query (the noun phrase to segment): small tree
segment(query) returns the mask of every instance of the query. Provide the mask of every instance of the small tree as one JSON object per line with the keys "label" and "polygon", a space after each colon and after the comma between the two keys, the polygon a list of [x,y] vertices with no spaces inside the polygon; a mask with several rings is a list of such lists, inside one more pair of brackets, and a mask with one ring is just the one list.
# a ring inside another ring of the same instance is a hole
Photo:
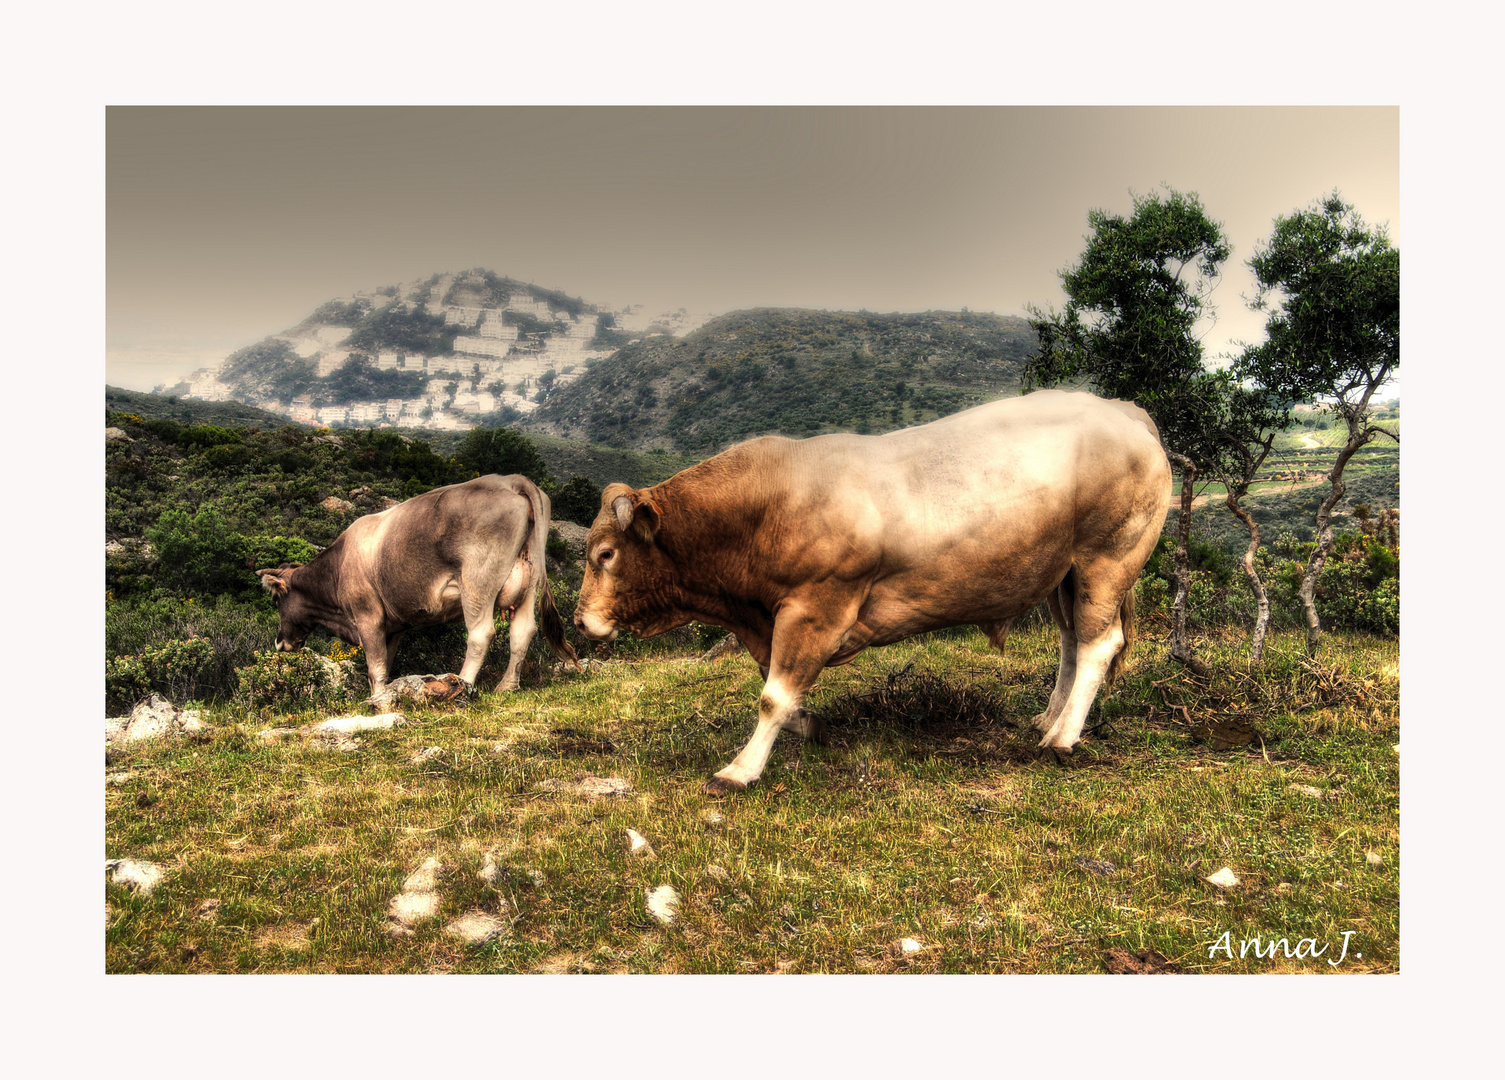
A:
{"label": "small tree", "polygon": [[1176,581],[1170,654],[1193,668],[1203,667],[1193,656],[1186,634],[1185,603],[1190,590],[1189,541],[1194,483],[1198,473],[1225,452],[1213,427],[1223,410],[1228,381],[1206,371],[1195,325],[1210,309],[1209,294],[1220,279],[1220,268],[1231,252],[1220,225],[1207,216],[1196,193],[1165,192],[1136,198],[1130,218],[1095,209],[1087,215],[1092,231],[1078,265],[1060,274],[1068,302],[1062,312],[1028,308],[1039,342],[1038,354],[1025,359],[1025,387],[1083,380],[1103,395],[1138,402],[1155,420],[1168,456],[1183,474],[1178,543],[1174,559]]}
{"label": "small tree", "polygon": [[523,434],[507,428],[475,428],[468,433],[457,450],[456,455],[462,462],[480,474],[521,474],[538,484],[550,483],[550,479],[546,465],[534,446]]}
{"label": "small tree", "polygon": [[1316,514],[1317,541],[1303,577],[1300,593],[1306,617],[1308,654],[1315,654],[1321,632],[1315,597],[1316,584],[1333,543],[1331,513],[1344,494],[1343,471],[1353,454],[1380,434],[1400,438],[1373,421],[1370,399],[1399,366],[1399,256],[1382,227],[1368,227],[1352,206],[1335,191],[1307,209],[1276,220],[1270,242],[1261,245],[1249,262],[1257,278],[1258,292],[1250,305],[1257,310],[1270,310],[1264,344],[1246,349],[1237,365],[1238,373],[1293,401],[1321,400],[1344,421],[1348,435],[1328,475],[1332,488]]}
{"label": "small tree", "polygon": [[1251,638],[1250,662],[1255,665],[1260,661],[1270,613],[1269,599],[1254,560],[1260,544],[1259,525],[1240,504],[1271,450],[1276,433],[1291,423],[1290,412],[1264,389],[1239,386],[1230,380],[1224,400],[1227,411],[1216,426],[1226,448],[1214,466],[1215,475],[1226,486],[1225,504],[1231,513],[1244,524],[1250,535],[1249,545],[1240,561],[1256,601],[1257,615]]}

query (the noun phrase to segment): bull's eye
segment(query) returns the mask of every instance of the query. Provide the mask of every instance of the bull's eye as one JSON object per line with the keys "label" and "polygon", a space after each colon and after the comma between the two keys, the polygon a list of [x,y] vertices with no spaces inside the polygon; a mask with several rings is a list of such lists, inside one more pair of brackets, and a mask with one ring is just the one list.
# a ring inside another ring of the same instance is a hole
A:
{"label": "bull's eye", "polygon": [[611,561],[615,554],[613,549],[608,548],[600,551],[597,557],[598,565],[604,567],[607,563]]}

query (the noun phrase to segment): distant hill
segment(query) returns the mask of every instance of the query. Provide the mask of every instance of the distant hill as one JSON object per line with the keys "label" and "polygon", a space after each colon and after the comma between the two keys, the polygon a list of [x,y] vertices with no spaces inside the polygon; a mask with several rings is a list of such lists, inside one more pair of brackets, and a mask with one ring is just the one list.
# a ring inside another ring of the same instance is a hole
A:
{"label": "distant hill", "polygon": [[202,401],[168,395],[142,393],[105,386],[105,413],[116,412],[133,414],[145,419],[165,419],[194,424],[210,424],[229,427],[254,426],[272,428],[288,423],[286,418],[270,412],[234,401]]}
{"label": "distant hill", "polygon": [[580,439],[619,449],[672,451],[704,457],[742,439],[775,432],[798,438],[837,430],[876,433],[921,423],[1018,391],[1021,365],[1036,341],[1025,319],[984,313],[931,312],[882,314],[783,309],[757,309],[720,316],[681,338],[649,335],[590,365],[581,378],[557,390],[519,425],[530,431]]}

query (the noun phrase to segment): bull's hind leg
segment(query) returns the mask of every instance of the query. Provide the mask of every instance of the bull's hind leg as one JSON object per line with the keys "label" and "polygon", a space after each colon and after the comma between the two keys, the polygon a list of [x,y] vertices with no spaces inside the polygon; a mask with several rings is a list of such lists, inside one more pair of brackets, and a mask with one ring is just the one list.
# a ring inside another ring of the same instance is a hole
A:
{"label": "bull's hind leg", "polygon": [[1048,609],[1058,629],[1060,642],[1060,658],[1055,684],[1045,711],[1032,718],[1032,725],[1042,733],[1049,732],[1060,716],[1075,682],[1078,663],[1078,641],[1072,620],[1074,600],[1070,576],[1049,594],[1046,601]]}
{"label": "bull's hind leg", "polygon": [[[1132,586],[1132,580],[1118,588],[1120,574],[1106,574],[1109,588],[1095,588],[1099,581],[1089,576],[1076,578],[1073,604],[1069,609],[1062,602],[1060,619],[1069,619],[1075,642],[1073,676],[1053,719],[1048,710],[1046,716],[1051,721],[1039,745],[1041,754],[1064,762],[1079,740],[1085,720],[1112,662],[1127,642],[1120,607],[1123,600],[1123,590]],[[1066,630],[1062,629],[1063,650],[1062,673],[1066,670]],[[1052,708],[1056,707],[1057,696],[1053,693]],[[1063,591],[1058,599],[1064,602],[1066,595]],[[1057,693],[1063,688],[1059,676]]]}

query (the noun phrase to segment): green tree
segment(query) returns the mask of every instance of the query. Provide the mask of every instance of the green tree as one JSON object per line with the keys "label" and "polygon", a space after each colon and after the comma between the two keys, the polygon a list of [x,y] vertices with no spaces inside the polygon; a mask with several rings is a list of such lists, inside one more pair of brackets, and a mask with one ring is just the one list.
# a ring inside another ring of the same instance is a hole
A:
{"label": "green tree", "polygon": [[460,461],[480,474],[521,474],[540,485],[552,482],[544,462],[531,441],[519,432],[506,428],[476,429],[470,431],[460,445],[456,454]]}
{"label": "green tree", "polygon": [[1190,591],[1189,543],[1194,486],[1198,472],[1215,464],[1226,451],[1215,430],[1218,417],[1226,414],[1229,380],[1206,370],[1196,324],[1211,311],[1210,294],[1231,251],[1221,226],[1208,217],[1196,193],[1165,192],[1135,197],[1129,218],[1094,208],[1088,216],[1091,233],[1078,264],[1060,273],[1067,304],[1061,312],[1029,306],[1030,322],[1038,337],[1038,351],[1024,362],[1024,388],[1068,382],[1085,383],[1104,396],[1134,401],[1153,416],[1168,456],[1182,474],[1178,543],[1174,559],[1176,588],[1170,653],[1182,662],[1200,669],[1187,640],[1185,604]]}
{"label": "green tree", "polygon": [[1383,227],[1370,227],[1336,191],[1305,209],[1277,219],[1269,242],[1260,245],[1249,261],[1259,286],[1251,307],[1269,311],[1265,343],[1245,349],[1236,372],[1293,401],[1321,401],[1346,424],[1347,436],[1328,475],[1331,489],[1316,512],[1316,542],[1299,589],[1307,624],[1307,649],[1315,654],[1321,630],[1315,597],[1318,580],[1333,543],[1331,512],[1344,495],[1343,471],[1355,452],[1382,433],[1399,441],[1399,435],[1378,425],[1369,406],[1374,394],[1399,366],[1399,251],[1391,245]]}

